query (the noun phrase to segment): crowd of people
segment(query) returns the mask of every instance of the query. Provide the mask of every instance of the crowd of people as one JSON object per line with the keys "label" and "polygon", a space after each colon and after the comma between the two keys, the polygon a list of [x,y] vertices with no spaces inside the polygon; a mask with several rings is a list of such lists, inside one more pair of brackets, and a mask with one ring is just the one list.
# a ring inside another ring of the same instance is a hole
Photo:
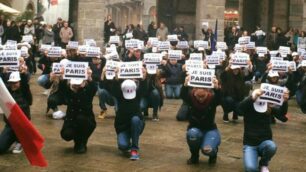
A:
{"label": "crowd of people", "polygon": [[[34,42],[41,40],[42,44],[37,48],[40,58],[37,66],[42,72],[37,81],[39,85],[48,91],[47,106],[47,115],[51,109],[53,119],[63,119],[64,121],[60,135],[66,141],[73,141],[75,153],[86,153],[89,138],[96,128],[96,119],[92,104],[95,94],[99,97],[100,112],[97,118],[104,119],[108,112],[107,107],[113,106],[115,111],[114,127],[117,134],[118,149],[125,154],[129,154],[131,160],[139,160],[139,139],[145,127],[145,121],[152,114],[152,120],[158,122],[160,118],[159,111],[164,104],[164,99],[182,99],[182,104],[176,115],[177,121],[189,121],[186,137],[191,156],[186,163],[191,164],[199,163],[200,151],[209,158],[209,164],[215,164],[221,142],[221,135],[215,122],[216,108],[221,105],[223,112],[223,122],[230,122],[229,116],[232,112],[232,121],[236,122],[239,116],[243,116],[244,125],[243,144],[243,158],[245,171],[254,171],[269,172],[268,166],[277,149],[276,143],[273,141],[271,125],[275,123],[277,119],[285,123],[288,119],[288,100],[295,98],[302,112],[306,114],[306,54],[303,42],[304,34],[295,38],[296,34],[292,30],[285,35],[274,26],[272,32],[267,34],[258,27],[254,34],[249,34],[245,31],[240,32],[235,25],[225,35],[225,42],[217,42],[211,28],[203,29],[203,40],[191,40],[183,27],[179,27],[170,33],[165,24],[161,22],[159,27],[153,22],[149,25],[147,33],[141,25],[128,25],[124,33],[120,35],[109,15],[104,24],[104,33],[105,45],[100,52],[94,40],[86,41],[84,45],[72,46],[73,30],[59,18],[55,25],[43,25],[44,31],[40,40],[35,26],[29,20],[24,30],[24,35],[33,34],[33,42],[25,43],[16,33],[13,37],[5,33],[2,40],[7,44],[13,40],[17,41],[16,46],[19,50],[26,46],[27,52],[18,57],[19,67],[2,66],[0,73],[10,92],[27,117],[31,119],[30,108],[33,99],[31,94],[29,82],[36,67],[30,60],[35,58],[32,52],[35,46]],[[0,153],[7,152],[10,146],[16,142],[14,152],[19,154],[23,149],[6,119],[6,125],[0,136]],[[283,91],[279,98],[283,100],[280,104],[263,101],[259,98],[267,93],[263,87],[258,88],[258,84],[264,84],[274,87],[278,86]],[[84,73],[87,78],[73,77],[66,79],[67,65],[78,62],[89,64]],[[192,86],[191,82],[194,78],[193,71],[213,71],[214,74],[197,82],[203,86]],[[286,70],[276,68],[279,61],[294,64],[285,66]],[[59,54],[54,56],[54,49],[58,46],[62,48]],[[58,109],[60,105],[68,106],[65,113]],[[239,56],[248,57],[243,62],[239,65]],[[217,58],[216,64],[210,63],[210,58]],[[211,82],[211,87],[205,86],[205,80]],[[194,62],[201,67],[192,66],[190,62]],[[56,70],[53,64],[59,64],[60,68]],[[98,49],[98,53],[94,54],[92,49]],[[124,68],[130,64],[135,67]],[[149,113],[151,107],[153,112]]]}

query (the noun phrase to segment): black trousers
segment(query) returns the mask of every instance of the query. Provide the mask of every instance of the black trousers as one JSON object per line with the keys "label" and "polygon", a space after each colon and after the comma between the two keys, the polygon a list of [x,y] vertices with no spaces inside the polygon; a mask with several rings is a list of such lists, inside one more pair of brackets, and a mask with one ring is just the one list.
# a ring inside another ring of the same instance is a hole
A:
{"label": "black trousers", "polygon": [[65,118],[63,126],[60,135],[61,133],[61,136],[64,140],[69,141],[74,140],[75,144],[77,144],[82,143],[86,145],[89,137],[90,137],[96,127],[96,124],[94,116],[91,117],[79,115],[73,119]]}

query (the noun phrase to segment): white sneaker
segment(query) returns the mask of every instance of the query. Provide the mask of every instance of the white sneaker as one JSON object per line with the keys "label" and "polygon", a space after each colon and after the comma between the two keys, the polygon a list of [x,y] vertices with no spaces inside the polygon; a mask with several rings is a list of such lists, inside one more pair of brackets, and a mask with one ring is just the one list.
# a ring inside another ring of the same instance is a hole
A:
{"label": "white sneaker", "polygon": [[66,114],[63,112],[59,110],[55,112],[54,111],[52,115],[53,119],[63,119],[61,118],[65,117]]}
{"label": "white sneaker", "polygon": [[49,90],[48,89],[44,91],[43,94],[43,95],[48,96],[49,94]]}
{"label": "white sneaker", "polygon": [[23,150],[22,145],[20,143],[16,143],[15,147],[13,148],[12,153],[17,154],[21,153]]}
{"label": "white sneaker", "polygon": [[267,166],[262,166],[261,168],[261,172],[269,172],[269,170]]}

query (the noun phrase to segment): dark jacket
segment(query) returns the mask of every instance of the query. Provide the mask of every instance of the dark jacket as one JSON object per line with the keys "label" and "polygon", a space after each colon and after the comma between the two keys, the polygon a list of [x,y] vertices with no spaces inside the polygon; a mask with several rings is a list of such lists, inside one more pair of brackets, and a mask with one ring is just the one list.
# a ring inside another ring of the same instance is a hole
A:
{"label": "dark jacket", "polygon": [[144,81],[140,81],[138,87],[137,86],[136,96],[134,99],[128,100],[123,97],[123,94],[121,88],[121,81],[117,81],[115,80],[113,81],[107,81],[105,82],[110,82],[113,84],[107,84],[109,87],[106,89],[117,99],[118,103],[118,110],[116,114],[114,126],[117,134],[124,131],[130,131],[131,127],[131,120],[134,116],[138,116],[142,121],[144,119],[143,118],[140,107],[140,100],[143,95],[144,95],[144,91],[146,90]]}
{"label": "dark jacket", "polygon": [[287,112],[288,108],[288,103],[284,102],[282,106],[279,108],[272,108],[271,110],[271,114],[260,113],[256,111],[255,110],[253,104],[254,101],[252,100],[251,96],[250,96],[246,98],[239,104],[239,108],[244,116],[244,134],[243,143],[244,145],[257,146],[261,143],[266,140],[272,140],[272,130],[270,125],[271,123],[271,115],[273,115],[285,123],[288,119],[284,116]]}
{"label": "dark jacket", "polygon": [[213,97],[211,101],[207,107],[203,110],[199,110],[193,105],[191,96],[191,90],[187,87],[183,86],[181,92],[181,97],[185,103],[186,102],[190,107],[190,109],[188,114],[188,118],[189,122],[188,129],[193,128],[197,128],[203,130],[212,130],[217,128],[215,121],[216,108],[220,103],[221,98],[220,91],[218,90],[212,90],[213,94]]}
{"label": "dark jacket", "polygon": [[166,84],[175,85],[184,83],[183,82],[183,77],[182,77],[184,73],[182,69],[182,65],[179,63],[173,65],[169,63],[168,63],[164,66],[162,66],[163,74],[166,78]]}
{"label": "dark jacket", "polygon": [[86,86],[77,92],[73,92],[68,84],[66,84],[66,87],[64,93],[65,101],[67,104],[67,108],[66,115],[64,119],[67,120],[74,120],[79,116],[85,116],[93,120],[94,120],[93,106],[92,103],[97,90],[97,88],[94,82],[88,82]]}
{"label": "dark jacket", "polygon": [[[245,80],[246,81],[253,77],[253,75],[244,76],[244,74],[241,74],[235,75],[230,71],[223,71],[220,76],[222,88],[222,94],[224,97],[229,96],[233,98],[234,100],[239,101],[243,100],[245,96],[245,93],[247,88],[245,84]],[[239,72],[243,72],[242,70]]]}
{"label": "dark jacket", "polygon": [[90,68],[92,71],[92,78],[94,82],[98,82],[102,79],[101,78],[102,71],[106,63],[106,59],[104,58],[102,58],[101,61],[101,63],[97,65],[96,65],[91,62],[89,64]]}

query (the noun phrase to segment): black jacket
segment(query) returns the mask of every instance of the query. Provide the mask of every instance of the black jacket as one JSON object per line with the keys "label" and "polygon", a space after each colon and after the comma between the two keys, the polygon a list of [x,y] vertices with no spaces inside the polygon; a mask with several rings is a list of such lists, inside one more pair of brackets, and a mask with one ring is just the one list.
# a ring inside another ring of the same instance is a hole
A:
{"label": "black jacket", "polygon": [[188,129],[193,128],[197,128],[203,130],[212,130],[217,128],[215,121],[216,107],[220,104],[221,98],[220,91],[218,90],[213,90],[213,97],[208,107],[201,111],[200,111],[193,105],[191,95],[191,90],[187,87],[183,86],[181,92],[181,97],[185,103],[186,102],[190,107],[190,109],[188,114],[188,118],[189,122]]}
{"label": "black jacket", "polygon": [[92,103],[97,90],[97,88],[94,82],[88,82],[86,86],[79,91],[77,92],[73,92],[68,84],[66,84],[65,92],[64,93],[65,101],[67,104],[67,108],[65,120],[73,120],[78,116],[85,116],[94,120],[93,106]]}
{"label": "black jacket", "polygon": [[270,124],[271,122],[271,115],[274,115],[274,116],[285,123],[288,119],[284,116],[287,112],[288,108],[288,103],[284,102],[282,106],[279,108],[272,108],[271,113],[271,114],[260,113],[256,111],[255,110],[253,105],[254,101],[252,99],[250,95],[249,97],[245,98],[241,103],[240,101],[239,108],[243,116],[244,116],[244,133],[243,144],[245,145],[256,146],[266,140],[272,140],[272,130]]}
{"label": "black jacket", "polygon": [[145,90],[147,90],[145,87],[145,83],[144,81],[140,81],[138,87],[137,86],[136,96],[134,99],[128,100],[123,97],[123,94],[121,88],[121,81],[117,81],[113,80],[115,81],[108,81],[106,82],[111,82],[113,84],[106,84],[112,87],[107,88],[108,92],[109,90],[113,96],[117,99],[118,103],[118,110],[116,114],[114,126],[115,126],[116,132],[118,134],[121,132],[126,131],[130,131],[131,127],[131,120],[134,116],[138,116],[142,121],[144,119],[143,118],[140,107],[140,102],[141,98],[144,94]]}

